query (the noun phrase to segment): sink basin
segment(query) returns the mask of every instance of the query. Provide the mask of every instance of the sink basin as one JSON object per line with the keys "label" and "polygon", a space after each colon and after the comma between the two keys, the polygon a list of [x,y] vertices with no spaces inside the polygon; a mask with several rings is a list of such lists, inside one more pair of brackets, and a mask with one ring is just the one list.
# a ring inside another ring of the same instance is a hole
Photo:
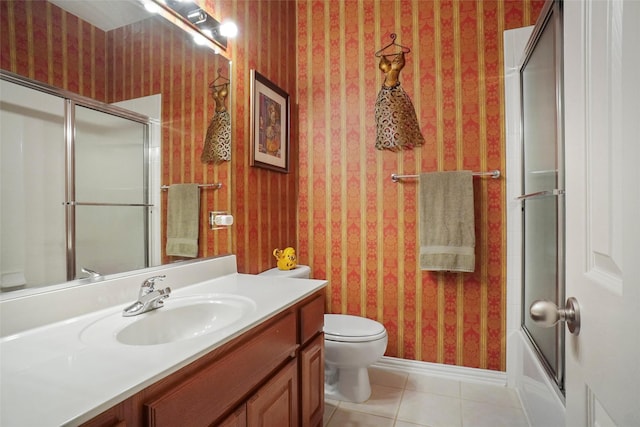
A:
{"label": "sink basin", "polygon": [[229,294],[210,294],[184,297],[171,297],[164,301],[164,307],[132,317],[123,317],[120,310],[116,313],[110,314],[94,322],[82,330],[80,337],[85,343],[98,344],[118,343],[126,345],[139,346],[166,344],[194,338],[214,333],[231,326],[240,320],[247,314],[256,308],[254,301],[248,298]]}

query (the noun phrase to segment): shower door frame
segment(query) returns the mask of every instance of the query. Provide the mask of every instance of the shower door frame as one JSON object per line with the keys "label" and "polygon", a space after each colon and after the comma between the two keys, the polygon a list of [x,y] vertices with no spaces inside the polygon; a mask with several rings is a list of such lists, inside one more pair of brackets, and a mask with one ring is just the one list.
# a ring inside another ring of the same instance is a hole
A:
{"label": "shower door frame", "polygon": [[[150,203],[149,169],[150,123],[149,118],[127,110],[89,99],[79,97],[69,98],[65,97],[65,130],[66,163],[65,172],[66,185],[65,194],[66,201],[67,259],[67,280],[76,280],[77,261],[76,226],[76,206],[130,207],[140,207],[147,209],[143,219],[144,249],[144,268],[150,266],[150,249],[149,210],[155,206]],[[77,201],[75,188],[76,178],[75,154],[76,150],[76,107],[82,107],[136,122],[143,125],[143,202],[122,204],[114,203],[89,203]]]}
{"label": "shower door frame", "polygon": [[149,266],[151,262],[150,255],[150,228],[149,211],[155,207],[150,201],[150,136],[152,121],[149,117],[112,105],[79,95],[69,91],[51,86],[4,70],[0,70],[0,79],[31,89],[64,99],[64,133],[65,155],[65,189],[66,257],[66,274],[68,282],[76,279],[76,238],[75,207],[83,204],[75,202],[75,107],[79,106],[94,110],[139,123],[143,125],[143,169],[143,187],[144,201],[140,204],[127,204],[127,206],[145,207],[148,211],[144,217],[144,255],[145,265]]}
{"label": "shower door frame", "polygon": [[[538,195],[528,195],[535,197],[555,197],[557,201],[556,206],[556,271],[555,304],[563,307],[565,296],[565,235],[564,174],[563,81],[563,41],[562,2],[558,0],[548,0],[541,12],[525,49],[519,72],[520,80],[520,91],[522,174],[522,190],[521,194],[525,195],[526,170],[525,165],[525,109],[523,72],[535,49],[545,29],[550,25],[554,26],[555,34],[554,44],[555,52],[555,98],[557,171],[555,188],[551,191]],[[522,277],[521,326],[540,362],[553,382],[559,396],[564,402],[565,348],[565,330],[563,322],[559,322],[554,326],[556,333],[556,345],[555,369],[550,364],[534,337],[525,324],[525,320],[529,313],[529,307],[525,306],[526,295],[525,288],[527,286],[525,258],[526,248],[525,229],[525,210],[526,198],[522,198],[522,252],[523,256]]]}

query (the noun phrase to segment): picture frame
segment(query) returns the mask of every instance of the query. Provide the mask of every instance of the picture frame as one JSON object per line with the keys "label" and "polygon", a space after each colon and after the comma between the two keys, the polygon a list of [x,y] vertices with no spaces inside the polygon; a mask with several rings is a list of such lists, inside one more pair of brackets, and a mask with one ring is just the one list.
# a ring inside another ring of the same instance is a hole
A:
{"label": "picture frame", "polygon": [[287,92],[280,88],[257,71],[251,69],[251,101],[250,120],[251,132],[250,165],[283,173],[289,173],[290,153],[290,98]]}

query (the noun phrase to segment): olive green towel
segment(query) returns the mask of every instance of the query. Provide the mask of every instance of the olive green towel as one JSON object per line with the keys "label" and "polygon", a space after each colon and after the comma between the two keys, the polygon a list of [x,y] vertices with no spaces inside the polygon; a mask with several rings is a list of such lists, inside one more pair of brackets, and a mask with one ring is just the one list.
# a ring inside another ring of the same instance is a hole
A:
{"label": "olive green towel", "polygon": [[170,186],[168,190],[167,223],[167,235],[166,254],[172,256],[190,257],[193,258],[198,256],[199,212],[199,201],[200,191],[197,184],[176,184]]}
{"label": "olive green towel", "polygon": [[475,268],[475,241],[473,180],[471,171],[453,171],[420,174],[419,179],[419,208],[420,266],[422,270],[439,271],[473,272]]}

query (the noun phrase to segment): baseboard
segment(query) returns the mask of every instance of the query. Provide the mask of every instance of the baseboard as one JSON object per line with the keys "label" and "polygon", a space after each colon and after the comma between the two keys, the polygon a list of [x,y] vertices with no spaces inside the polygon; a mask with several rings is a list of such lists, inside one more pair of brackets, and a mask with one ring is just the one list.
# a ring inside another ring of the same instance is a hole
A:
{"label": "baseboard", "polygon": [[504,372],[482,369],[418,361],[383,356],[379,361],[371,366],[379,368],[401,370],[407,372],[435,376],[463,381],[502,386],[507,386],[507,374]]}

